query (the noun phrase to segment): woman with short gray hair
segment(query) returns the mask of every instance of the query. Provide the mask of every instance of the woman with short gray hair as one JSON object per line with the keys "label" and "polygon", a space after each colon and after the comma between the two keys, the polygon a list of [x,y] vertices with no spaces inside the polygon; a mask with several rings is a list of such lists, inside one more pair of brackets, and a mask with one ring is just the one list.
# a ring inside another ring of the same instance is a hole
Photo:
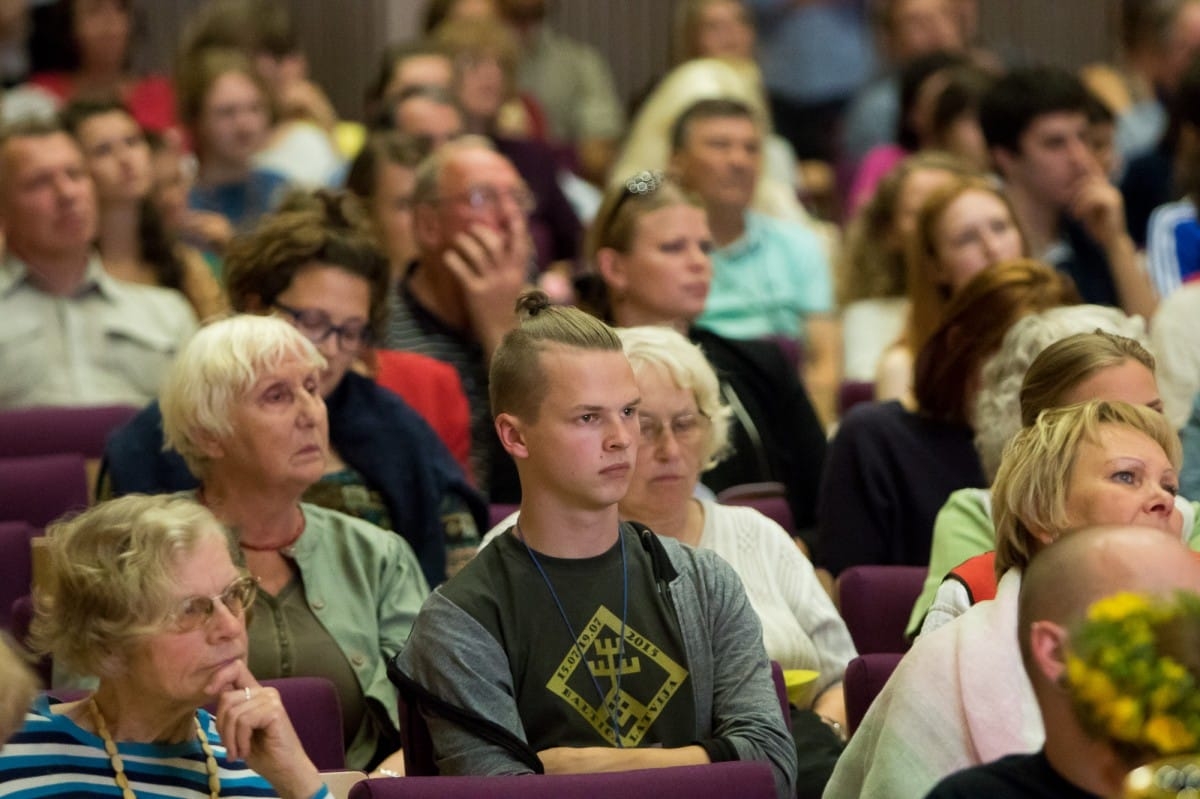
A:
{"label": "woman with short gray hair", "polygon": [[300,500],[305,491],[324,475],[329,454],[328,423],[320,386],[325,359],[307,337],[278,317],[243,315],[216,322],[200,330],[181,352],[166,379],[160,397],[166,446],[181,453],[201,485],[194,495],[231,531],[239,548],[237,560],[256,577],[256,596],[263,608],[249,622],[249,668],[257,677],[323,676],[335,683],[341,701],[348,765],[355,769],[371,769],[399,749],[396,691],[386,675],[386,663],[404,644],[428,588],[411,547],[400,537],[359,519]]}

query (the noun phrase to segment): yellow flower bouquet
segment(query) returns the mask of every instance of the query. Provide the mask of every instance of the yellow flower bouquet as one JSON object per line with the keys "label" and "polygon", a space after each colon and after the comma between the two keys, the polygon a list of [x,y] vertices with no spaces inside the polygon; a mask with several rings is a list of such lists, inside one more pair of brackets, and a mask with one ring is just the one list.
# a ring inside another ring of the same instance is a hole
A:
{"label": "yellow flower bouquet", "polygon": [[[1132,593],[1119,593],[1092,604],[1084,621],[1071,632],[1064,681],[1082,725],[1092,734],[1107,741],[1131,764],[1200,751],[1200,595],[1181,592],[1169,599],[1152,599]],[[1156,785],[1166,797],[1188,788],[1200,788],[1200,770],[1193,767],[1173,772],[1187,784]]]}

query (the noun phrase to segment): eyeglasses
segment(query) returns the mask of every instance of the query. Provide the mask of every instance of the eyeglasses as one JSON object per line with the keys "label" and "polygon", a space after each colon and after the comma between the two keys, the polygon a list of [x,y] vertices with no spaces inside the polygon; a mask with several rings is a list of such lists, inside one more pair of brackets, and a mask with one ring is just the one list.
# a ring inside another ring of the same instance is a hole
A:
{"label": "eyeglasses", "polygon": [[257,595],[257,582],[253,577],[245,576],[232,581],[218,596],[194,596],[181,600],[170,618],[172,624],[181,632],[192,631],[207,625],[214,615],[218,601],[225,606],[234,617],[241,617],[253,604]]}
{"label": "eyeglasses", "polygon": [[525,215],[532,213],[538,203],[530,190],[522,186],[514,188],[500,190],[490,186],[478,186],[472,187],[462,194],[441,198],[446,201],[463,203],[475,211],[494,210],[501,210],[502,200],[509,200]]}
{"label": "eyeglasses", "polygon": [[699,442],[707,430],[710,423],[709,418],[701,412],[680,414],[666,421],[648,414],[639,414],[639,425],[642,445],[655,446],[661,441],[664,434],[668,429],[676,442],[681,445],[688,446]]}
{"label": "eyeglasses", "polygon": [[320,344],[332,334],[336,334],[340,349],[346,352],[353,352],[369,342],[371,335],[366,322],[352,321],[339,326],[333,324],[328,314],[323,311],[315,309],[298,309],[276,301],[272,305],[290,316],[293,326],[303,335],[315,344]]}

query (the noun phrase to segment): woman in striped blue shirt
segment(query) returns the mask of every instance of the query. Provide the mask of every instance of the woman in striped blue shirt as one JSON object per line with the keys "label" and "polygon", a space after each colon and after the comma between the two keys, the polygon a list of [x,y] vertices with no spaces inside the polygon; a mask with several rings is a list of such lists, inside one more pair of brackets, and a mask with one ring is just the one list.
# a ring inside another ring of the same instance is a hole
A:
{"label": "woman in striped blue shirt", "polygon": [[[50,566],[45,584],[35,592],[34,648],[51,654],[73,672],[98,676],[96,692],[78,702],[58,703],[43,695],[34,702],[23,727],[0,752],[0,797],[92,796],[151,797],[280,797],[321,799],[329,795],[316,769],[305,753],[274,689],[260,686],[247,669],[246,611],[255,596],[254,580],[233,565],[228,537],[210,512],[191,500],[133,495],[99,505],[67,522],[54,525],[47,534]],[[218,706],[214,716],[201,708],[214,700]]]}

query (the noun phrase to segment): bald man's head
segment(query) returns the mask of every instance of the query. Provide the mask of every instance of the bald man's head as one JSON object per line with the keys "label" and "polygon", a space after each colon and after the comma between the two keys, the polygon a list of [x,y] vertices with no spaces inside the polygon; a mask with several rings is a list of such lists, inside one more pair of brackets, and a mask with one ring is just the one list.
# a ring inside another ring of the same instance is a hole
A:
{"label": "bald man's head", "polygon": [[1060,538],[1035,556],[1023,574],[1019,606],[1018,627],[1022,657],[1036,689],[1039,679],[1031,660],[1030,629],[1035,622],[1047,621],[1068,629],[1083,619],[1089,606],[1101,598],[1123,591],[1165,596],[1179,590],[1200,591],[1200,561],[1176,538],[1157,529],[1113,526],[1086,529]]}

